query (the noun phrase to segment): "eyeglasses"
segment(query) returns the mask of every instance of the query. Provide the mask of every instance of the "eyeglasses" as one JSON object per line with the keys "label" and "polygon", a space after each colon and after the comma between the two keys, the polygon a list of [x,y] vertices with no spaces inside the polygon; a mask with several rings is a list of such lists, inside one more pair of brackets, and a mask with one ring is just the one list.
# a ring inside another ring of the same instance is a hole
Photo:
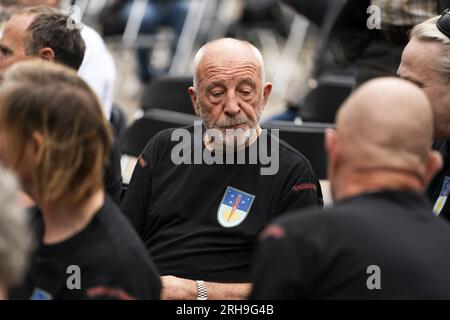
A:
{"label": "eyeglasses", "polygon": [[441,16],[438,20],[436,24],[437,28],[448,37],[450,37],[450,9],[448,8],[443,12]]}

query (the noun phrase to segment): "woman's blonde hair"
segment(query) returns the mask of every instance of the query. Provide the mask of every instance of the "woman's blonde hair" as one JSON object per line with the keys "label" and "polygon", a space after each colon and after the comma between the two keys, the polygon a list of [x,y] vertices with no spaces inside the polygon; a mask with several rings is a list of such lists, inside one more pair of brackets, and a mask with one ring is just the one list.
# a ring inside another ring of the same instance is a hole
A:
{"label": "woman's blonde hair", "polygon": [[435,69],[442,75],[444,80],[448,83],[450,83],[450,38],[444,34],[437,28],[436,24],[438,20],[441,16],[436,16],[417,25],[413,28],[410,35],[411,39],[416,39],[424,41],[433,41],[441,43],[443,47],[441,54],[436,61],[435,65]]}
{"label": "woman's blonde hair", "polygon": [[12,165],[17,167],[23,158],[26,143],[31,140],[34,132],[40,133],[43,137],[43,157],[32,177],[33,186],[41,200],[46,203],[54,203],[66,196],[72,204],[79,203],[103,186],[103,175],[111,140],[110,128],[104,116],[98,99],[90,88],[73,70],[58,64],[35,60],[18,63],[6,72],[4,82],[0,90],[0,126],[11,138],[11,151],[15,160]]}

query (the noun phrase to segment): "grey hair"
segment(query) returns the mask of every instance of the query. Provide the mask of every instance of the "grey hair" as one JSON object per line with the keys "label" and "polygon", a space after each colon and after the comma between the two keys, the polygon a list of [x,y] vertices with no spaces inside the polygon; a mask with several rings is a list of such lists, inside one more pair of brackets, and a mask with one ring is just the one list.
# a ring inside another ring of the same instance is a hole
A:
{"label": "grey hair", "polygon": [[442,52],[435,64],[435,70],[439,72],[447,83],[450,83],[450,38],[444,34],[437,28],[436,24],[440,16],[436,16],[417,25],[412,29],[410,37],[412,39],[416,39],[426,41],[431,41],[438,42],[442,44]]}
{"label": "grey hair", "polygon": [[223,38],[208,43],[201,47],[197,52],[194,58],[194,66],[193,85],[196,90],[198,87],[198,68],[204,56],[207,47],[217,42],[227,40],[235,41],[244,45],[250,47],[261,66],[261,80],[264,85],[266,77],[265,74],[264,60],[262,55],[258,48],[257,49],[254,45],[247,41],[230,38]]}
{"label": "grey hair", "polygon": [[18,186],[16,178],[12,173],[0,166],[0,282],[7,287],[16,283],[21,280],[27,264],[31,245],[31,236],[26,211],[18,204]]}

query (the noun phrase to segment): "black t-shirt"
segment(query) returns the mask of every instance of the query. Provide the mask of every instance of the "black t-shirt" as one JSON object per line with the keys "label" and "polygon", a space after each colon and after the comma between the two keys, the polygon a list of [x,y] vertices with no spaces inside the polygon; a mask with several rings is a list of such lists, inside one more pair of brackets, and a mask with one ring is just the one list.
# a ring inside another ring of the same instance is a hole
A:
{"label": "black t-shirt", "polygon": [[[12,290],[10,295],[12,299],[58,300],[65,299],[159,299],[161,286],[157,271],[140,240],[127,220],[112,201],[107,197],[103,206],[86,228],[69,239],[54,245],[44,245],[41,240],[36,250],[32,256],[31,263],[24,282],[21,286]],[[42,239],[44,228],[42,218],[38,212],[33,212],[33,225],[36,229],[37,238]],[[68,289],[77,286],[77,279],[80,280],[81,289]],[[72,266],[79,267],[77,272]],[[76,278],[79,271],[80,278]]]}
{"label": "black t-shirt", "polygon": [[450,245],[450,226],[444,221],[435,217],[431,212],[431,208],[424,196],[411,192],[388,191],[362,195],[342,201],[334,207],[321,212],[310,210],[304,214],[295,216],[291,215],[276,221],[263,232],[262,239],[257,251],[253,270],[254,290],[250,298],[257,299],[416,299],[450,298],[450,256],[448,252]]}
{"label": "black t-shirt", "polygon": [[437,151],[442,155],[444,163],[443,167],[439,173],[435,176],[429,185],[426,191],[426,195],[433,207],[434,214],[444,218],[448,221],[450,218],[450,201],[446,201],[450,194],[450,153],[449,142],[445,141],[433,141],[433,149]]}
{"label": "black t-shirt", "polygon": [[[199,279],[218,282],[248,282],[250,278],[250,267],[255,239],[260,231],[275,217],[290,209],[309,207],[322,207],[322,196],[319,182],[316,178],[309,163],[301,154],[282,141],[274,140],[279,146],[279,169],[276,175],[260,175],[261,164],[183,164],[175,165],[171,159],[171,152],[178,141],[171,141],[172,128],[161,132],[150,141],[140,157],[121,207],[123,212],[127,215],[143,240],[161,273],[191,279]],[[194,153],[194,139],[192,134],[192,147],[190,151],[192,158]],[[192,126],[185,129],[192,133]]]}

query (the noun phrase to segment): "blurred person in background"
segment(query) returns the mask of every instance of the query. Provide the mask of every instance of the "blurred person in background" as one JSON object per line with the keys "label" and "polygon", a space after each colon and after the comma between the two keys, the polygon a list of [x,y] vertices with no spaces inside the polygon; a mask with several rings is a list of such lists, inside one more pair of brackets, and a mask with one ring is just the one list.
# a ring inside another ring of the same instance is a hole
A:
{"label": "blurred person in background", "polygon": [[[356,79],[356,86],[360,85],[366,81],[376,77],[395,75],[401,59],[401,54],[408,41],[408,32],[415,25],[439,14],[446,8],[450,6],[450,0],[343,0],[321,0],[317,1],[297,0],[282,0],[320,26],[329,25],[329,31],[330,40],[329,45],[334,57],[338,63],[347,65],[351,64],[355,65],[357,70]],[[332,8],[335,14],[327,13]]]}
{"label": "blurred person in background", "polygon": [[437,16],[414,27],[411,33],[411,38],[403,53],[401,63],[398,70],[398,75],[402,78],[411,81],[422,88],[430,100],[434,113],[434,137],[433,148],[441,153],[444,160],[444,165],[442,169],[430,183],[427,189],[426,193],[433,206],[434,213],[450,221],[450,202],[447,200],[450,192],[450,9],[442,15]]}
{"label": "blurred person in background", "polygon": [[[332,74],[341,75],[335,71],[341,69],[345,76],[345,69],[351,68],[351,73],[354,73],[356,87],[373,78],[387,76],[395,76],[401,57],[402,52],[408,41],[408,33],[413,26],[434,16],[450,6],[450,0],[319,0],[315,1],[301,0],[281,0],[320,27],[315,63],[311,78],[317,81],[324,75]],[[287,111],[274,117],[273,120],[294,120],[297,114],[308,116],[314,106],[306,105],[309,97],[305,97],[299,104],[292,104]],[[323,97],[320,101],[327,104],[327,98]],[[319,100],[314,96],[313,101]],[[346,92],[342,99],[348,94]]]}
{"label": "blurred person in background", "polygon": [[450,226],[444,221],[433,216],[431,207],[423,193],[428,183],[442,165],[442,159],[438,152],[430,150],[433,133],[433,112],[426,94],[412,83],[396,78],[380,78],[368,82],[356,90],[339,110],[336,122],[336,131],[329,129],[326,135],[326,145],[328,156],[328,169],[333,197],[336,202],[334,206],[321,211],[311,209],[297,214],[289,214],[277,220],[262,233],[262,238],[254,263],[254,289],[251,298],[259,299],[450,299],[450,257],[447,252],[450,245]]}
{"label": "blurred person in background", "polygon": [[[67,28],[69,17],[63,14],[58,10],[54,8],[46,6],[39,6],[35,7],[29,7],[16,11],[10,18],[4,27],[0,40],[0,80],[6,70],[19,61],[39,58],[48,61],[60,63],[76,70],[78,70],[83,63],[85,51],[85,44],[81,36],[79,29],[73,29]],[[120,163],[120,151],[117,139],[115,139],[111,153],[109,162],[105,172],[105,187],[108,194],[119,204],[122,190],[122,179]]]}
{"label": "blurred person in background", "polygon": [[37,211],[33,216],[33,224],[38,245],[30,264],[25,281],[11,291],[11,298],[47,300],[60,299],[159,299],[160,289],[160,280],[151,259],[131,226],[115,204],[104,192],[103,172],[111,144],[111,132],[95,93],[90,88],[72,69],[54,63],[38,60],[18,63],[7,71],[3,84],[0,88],[0,159],[17,173],[24,189],[36,203]]}
{"label": "blurred person in background", "polygon": [[[84,24],[80,24],[81,35],[85,43],[86,47],[85,55],[82,63],[78,71],[80,75],[91,87],[97,95],[101,102],[105,115],[108,120],[111,118],[111,112],[114,101],[114,94],[116,75],[116,66],[112,56],[98,32],[89,26]],[[29,7],[41,5],[51,6],[56,8],[60,8],[60,0],[17,0],[15,1],[6,1],[8,5],[14,4],[20,7]],[[74,20],[73,23],[78,22]]]}
{"label": "blurred person in background", "polygon": [[[178,40],[183,28],[189,5],[190,0],[149,0],[139,30],[139,34],[146,35],[150,35],[155,34],[160,27],[165,26],[169,27],[173,31],[174,37],[170,46],[170,56],[172,57],[175,51]],[[123,33],[128,20],[132,18],[131,13],[134,0],[117,0],[113,5],[105,9],[101,15],[101,20],[105,35],[109,35]],[[138,48],[137,52],[138,72],[140,80],[145,83],[162,74],[166,73],[168,69],[161,70],[157,70],[152,66],[151,59],[152,50],[150,44],[150,48]]]}
{"label": "blurred person in background", "polygon": [[16,179],[12,173],[0,166],[0,300],[8,298],[8,291],[11,286],[16,285],[21,281],[27,266],[31,245],[32,238],[30,232],[28,216],[23,208],[19,203],[19,189]]}

